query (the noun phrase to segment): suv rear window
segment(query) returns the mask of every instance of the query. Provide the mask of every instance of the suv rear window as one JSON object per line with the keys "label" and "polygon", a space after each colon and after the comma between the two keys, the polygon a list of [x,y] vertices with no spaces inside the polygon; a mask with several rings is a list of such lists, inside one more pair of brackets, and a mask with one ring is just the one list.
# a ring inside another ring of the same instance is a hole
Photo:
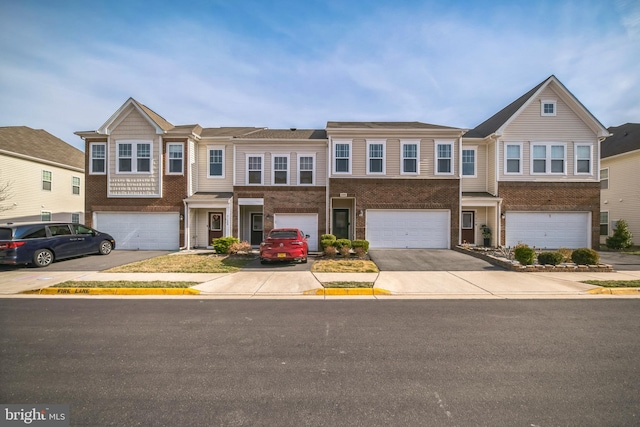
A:
{"label": "suv rear window", "polygon": [[0,240],[11,240],[12,238],[12,229],[10,228],[0,228]]}
{"label": "suv rear window", "polygon": [[298,235],[296,231],[275,231],[270,233],[269,237],[275,239],[295,239],[299,236]]}

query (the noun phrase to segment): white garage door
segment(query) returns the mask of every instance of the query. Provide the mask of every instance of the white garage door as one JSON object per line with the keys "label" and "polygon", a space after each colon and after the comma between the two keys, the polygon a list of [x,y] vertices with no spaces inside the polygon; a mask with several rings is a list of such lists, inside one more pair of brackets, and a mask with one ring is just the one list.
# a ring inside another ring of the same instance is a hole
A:
{"label": "white garage door", "polygon": [[179,213],[95,213],[94,224],[96,229],[110,234],[114,237],[117,249],[140,250],[179,250]]}
{"label": "white garage door", "polygon": [[422,211],[400,210],[366,210],[366,238],[370,243],[370,248],[450,248],[450,211]]}
{"label": "white garage door", "polygon": [[522,243],[539,248],[557,249],[562,247],[569,248],[577,248],[590,247],[590,221],[590,212],[506,212],[506,246],[513,246]]}
{"label": "white garage door", "polygon": [[274,216],[274,228],[298,228],[306,234],[310,236],[308,240],[309,250],[314,251],[318,250],[318,214],[298,214],[276,213]]}

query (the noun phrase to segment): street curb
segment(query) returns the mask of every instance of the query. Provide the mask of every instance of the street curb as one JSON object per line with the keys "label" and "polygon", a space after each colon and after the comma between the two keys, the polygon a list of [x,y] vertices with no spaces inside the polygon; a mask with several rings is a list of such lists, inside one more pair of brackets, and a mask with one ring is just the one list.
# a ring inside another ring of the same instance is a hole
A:
{"label": "street curb", "polygon": [[387,290],[379,288],[320,288],[316,289],[312,289],[304,292],[303,295],[328,295],[332,296],[355,295],[364,295],[368,296],[379,295],[391,295],[391,292]]}
{"label": "street curb", "polygon": [[602,294],[623,295],[634,295],[640,293],[640,288],[611,288],[599,287],[587,291],[588,293],[593,294]]}
{"label": "street curb", "polygon": [[191,288],[59,288],[52,287],[21,292],[24,294],[57,295],[143,295],[196,295],[201,294],[199,290]]}

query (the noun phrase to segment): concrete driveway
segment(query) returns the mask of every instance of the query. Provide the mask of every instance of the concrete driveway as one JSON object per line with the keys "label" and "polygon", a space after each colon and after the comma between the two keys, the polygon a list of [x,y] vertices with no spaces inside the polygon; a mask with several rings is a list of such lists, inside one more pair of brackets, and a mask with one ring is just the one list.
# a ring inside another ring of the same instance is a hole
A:
{"label": "concrete driveway", "polygon": [[126,264],[151,258],[162,255],[170,254],[170,251],[143,251],[115,250],[106,256],[98,255],[90,255],[78,257],[57,261],[47,267],[41,268],[37,268],[30,266],[12,266],[0,265],[0,271],[11,271],[27,269],[31,269],[41,271],[100,271]]}
{"label": "concrete driveway", "polygon": [[381,271],[483,271],[487,270],[492,271],[503,271],[503,269],[487,262],[452,250],[444,249],[374,249],[369,251],[369,256],[377,265]]}
{"label": "concrete driveway", "polygon": [[599,252],[601,262],[607,264],[612,265],[616,271],[640,271],[640,255],[633,255],[614,252],[603,252]]}

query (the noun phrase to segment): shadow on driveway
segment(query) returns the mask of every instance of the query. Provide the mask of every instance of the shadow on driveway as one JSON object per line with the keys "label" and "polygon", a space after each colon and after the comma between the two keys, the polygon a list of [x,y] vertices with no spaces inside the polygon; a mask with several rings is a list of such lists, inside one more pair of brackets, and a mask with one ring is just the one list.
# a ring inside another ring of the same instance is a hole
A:
{"label": "shadow on driveway", "polygon": [[483,260],[451,250],[445,249],[376,249],[369,251],[369,256],[377,265],[380,271],[485,271],[489,270],[496,271],[504,271],[502,267],[495,266]]}
{"label": "shadow on driveway", "polygon": [[141,251],[119,250],[114,250],[108,255],[88,255],[57,261],[46,267],[38,268],[31,266],[12,266],[0,265],[0,271],[14,271],[18,269],[33,269],[39,271],[100,271],[143,260],[171,253],[170,251]]}

